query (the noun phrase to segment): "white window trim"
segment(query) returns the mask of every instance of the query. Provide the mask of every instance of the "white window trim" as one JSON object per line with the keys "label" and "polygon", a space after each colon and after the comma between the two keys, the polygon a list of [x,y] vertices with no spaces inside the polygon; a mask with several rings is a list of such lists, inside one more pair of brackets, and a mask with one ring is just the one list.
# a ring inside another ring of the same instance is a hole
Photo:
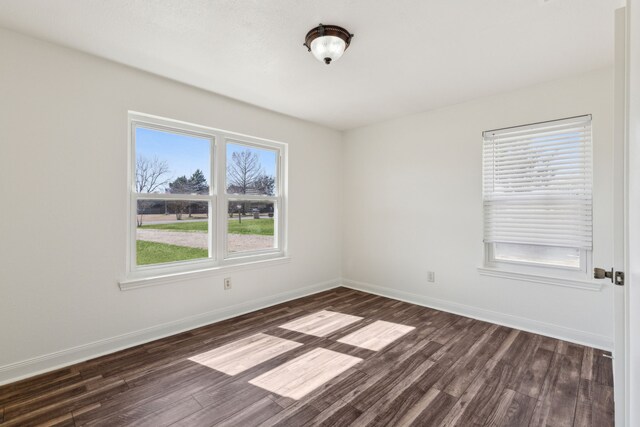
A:
{"label": "white window trim", "polygon": [[[127,213],[127,231],[126,276],[118,282],[121,289],[126,290],[188,279],[221,274],[228,272],[289,262],[287,243],[287,159],[288,145],[284,143],[137,112],[129,111],[127,125],[128,142]],[[210,169],[212,173],[208,178],[210,182],[210,193],[206,195],[141,194],[135,193],[135,140],[134,133],[136,124],[150,128],[209,139],[211,144]],[[172,200],[171,199],[209,201],[209,250],[210,258],[153,265],[137,266],[136,257],[136,206],[139,199]],[[240,144],[258,148],[272,150],[277,153],[277,196],[241,195],[226,195],[226,146],[227,142]],[[275,249],[242,252],[231,254],[227,253],[227,201],[236,199],[247,200],[274,200],[276,223],[274,233]]]}
{"label": "white window trim", "polygon": [[594,291],[601,291],[602,287],[602,283],[589,280],[581,280],[577,279],[561,278],[554,276],[549,276],[542,274],[536,274],[513,271],[506,270],[502,268],[488,267],[478,267],[477,270],[481,275],[521,281],[537,283]]}
{"label": "white window trim", "polygon": [[[600,291],[602,287],[601,283],[592,279],[591,274],[593,267],[593,250],[580,249],[580,267],[576,268],[529,262],[523,262],[507,260],[497,260],[494,255],[494,243],[484,243],[483,247],[484,257],[482,266],[477,268],[478,272],[482,275],[538,283],[596,291]],[[523,129],[539,125],[547,122],[541,122],[522,126],[514,126]],[[593,119],[589,113],[590,119],[593,133]],[[564,120],[558,119],[549,122]]]}
{"label": "white window trim", "polygon": [[592,270],[592,251],[581,250],[581,255],[580,268],[575,268],[514,261],[496,261],[493,257],[493,248],[491,243],[485,243],[483,267],[478,267],[478,272],[482,275],[538,283],[597,291],[602,290],[602,283],[591,278],[590,273]]}
{"label": "white window trim", "polygon": [[192,270],[183,272],[160,274],[151,276],[123,279],[118,282],[120,290],[125,291],[159,285],[171,284],[182,281],[219,276],[229,274],[235,272],[282,265],[291,262],[291,258],[287,256],[282,257],[265,259],[263,260],[258,260],[254,258],[249,262],[237,263],[231,265]]}
{"label": "white window trim", "polygon": [[529,273],[534,274],[542,274],[546,276],[554,276],[558,278],[562,278],[582,280],[587,280],[592,269],[592,251],[583,249],[580,250],[580,267],[572,267],[532,262],[509,260],[499,260],[494,257],[494,243],[485,243],[485,259],[484,263],[485,267],[505,270],[524,274]]}
{"label": "white window trim", "polygon": [[[283,193],[283,188],[286,184],[284,177],[283,165],[284,161],[282,148],[271,144],[257,143],[254,138],[246,137],[231,137],[229,136],[225,138],[223,146],[224,154],[222,158],[224,162],[224,167],[221,173],[224,177],[220,177],[225,183],[223,191],[223,202],[221,207],[226,218],[228,215],[228,202],[233,200],[242,201],[248,201],[252,200],[261,201],[268,201],[274,203],[274,216],[277,220],[274,225],[274,231],[275,247],[279,249],[286,243],[284,219],[286,215],[286,210],[282,207],[284,202]],[[231,194],[226,194],[226,170],[227,166],[226,161],[226,148],[228,143],[273,151],[276,153],[276,171],[277,181],[276,185],[278,190],[276,196]],[[229,253],[227,245],[228,243],[226,222],[221,221],[219,222],[222,247],[219,253],[224,253],[224,260],[244,259],[248,256],[257,256],[275,252],[272,250],[265,250],[246,252]],[[284,250],[278,250],[283,253],[284,256]]]}

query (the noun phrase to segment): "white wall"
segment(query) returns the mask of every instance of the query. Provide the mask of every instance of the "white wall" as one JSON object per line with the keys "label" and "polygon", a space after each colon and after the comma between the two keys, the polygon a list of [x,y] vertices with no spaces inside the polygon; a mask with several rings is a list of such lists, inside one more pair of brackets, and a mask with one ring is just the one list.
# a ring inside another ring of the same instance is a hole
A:
{"label": "white wall", "polygon": [[[340,275],[340,216],[338,192],[341,180],[341,136],[338,132],[251,106],[110,62],[0,29],[0,193],[2,197],[0,219],[0,383],[81,358],[117,348],[312,291],[335,286]],[[122,292],[116,282],[124,276],[127,221],[127,110],[143,112],[289,143],[289,232],[290,264],[232,274],[234,290],[223,292],[221,276]]]}
{"label": "white wall", "polygon": [[[594,266],[612,266],[613,244],[611,237],[613,213],[612,198],[613,70],[606,69],[505,94],[415,115],[350,131],[345,134],[343,213],[343,283],[352,286],[494,321],[607,348],[612,348],[612,288],[604,282],[601,292],[483,276],[477,270],[483,259],[481,182],[482,131],[487,130],[589,113],[593,114],[594,148]],[[436,273],[436,283],[427,283],[428,270]]]}

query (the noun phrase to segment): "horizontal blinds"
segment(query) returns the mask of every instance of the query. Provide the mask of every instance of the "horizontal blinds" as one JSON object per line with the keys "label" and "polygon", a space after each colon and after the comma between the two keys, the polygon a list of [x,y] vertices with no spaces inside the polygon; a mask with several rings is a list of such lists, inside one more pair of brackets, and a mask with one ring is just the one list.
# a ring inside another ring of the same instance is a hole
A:
{"label": "horizontal blinds", "polygon": [[591,115],[500,130],[483,132],[483,176],[484,242],[527,244],[592,249],[592,148]]}

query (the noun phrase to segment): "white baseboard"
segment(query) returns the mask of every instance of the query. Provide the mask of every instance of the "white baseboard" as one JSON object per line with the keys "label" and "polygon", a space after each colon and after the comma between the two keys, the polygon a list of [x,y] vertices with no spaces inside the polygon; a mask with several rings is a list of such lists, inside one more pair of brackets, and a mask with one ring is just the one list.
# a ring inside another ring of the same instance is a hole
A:
{"label": "white baseboard", "polygon": [[346,279],[342,279],[342,285],[346,287],[427,307],[505,326],[588,346],[611,351],[613,350],[613,342],[611,337],[539,321],[531,319],[498,312],[440,299],[357,281]]}
{"label": "white baseboard", "polygon": [[30,359],[6,365],[0,367],[0,385],[6,384],[54,370],[107,354],[200,327],[291,300],[335,288],[340,286],[340,280],[336,279],[297,289],[219,309],[140,330],[35,357]]}

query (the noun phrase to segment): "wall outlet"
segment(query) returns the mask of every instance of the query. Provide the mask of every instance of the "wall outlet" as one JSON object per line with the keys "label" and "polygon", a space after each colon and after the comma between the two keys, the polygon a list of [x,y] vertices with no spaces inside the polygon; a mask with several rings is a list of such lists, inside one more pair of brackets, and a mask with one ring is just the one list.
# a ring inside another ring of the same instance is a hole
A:
{"label": "wall outlet", "polygon": [[228,290],[232,288],[231,278],[224,278],[224,290]]}
{"label": "wall outlet", "polygon": [[435,272],[431,271],[428,271],[427,276],[428,283],[429,282],[435,282]]}

